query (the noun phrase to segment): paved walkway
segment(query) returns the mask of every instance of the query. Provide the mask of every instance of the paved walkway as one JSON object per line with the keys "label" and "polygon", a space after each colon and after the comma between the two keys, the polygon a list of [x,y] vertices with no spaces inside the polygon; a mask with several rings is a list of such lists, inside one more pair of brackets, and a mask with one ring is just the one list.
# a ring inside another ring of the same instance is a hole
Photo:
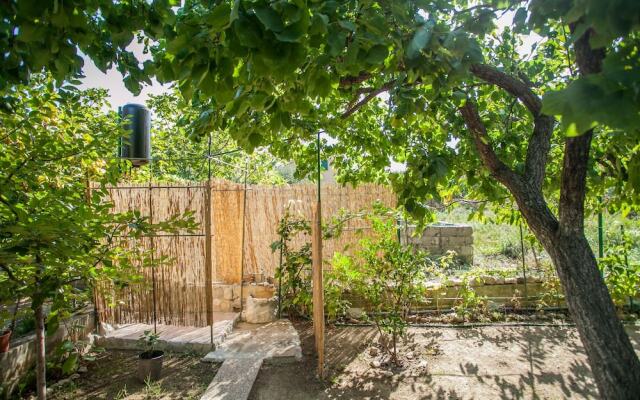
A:
{"label": "paved walkway", "polygon": [[215,351],[209,353],[203,358],[202,362],[219,362],[223,363],[213,380],[200,400],[246,400],[250,393],[254,382],[263,363],[286,363],[300,361],[302,356],[300,341],[297,331],[288,320],[280,320],[271,323],[258,325],[248,324],[240,324]]}

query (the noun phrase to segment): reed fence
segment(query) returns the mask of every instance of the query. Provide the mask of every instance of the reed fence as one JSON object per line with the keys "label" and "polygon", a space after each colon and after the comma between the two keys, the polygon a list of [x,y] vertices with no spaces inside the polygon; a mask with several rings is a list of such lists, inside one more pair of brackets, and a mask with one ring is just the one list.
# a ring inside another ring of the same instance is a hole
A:
{"label": "reed fence", "polygon": [[[302,184],[278,186],[246,185],[220,180],[206,182],[171,184],[122,184],[108,189],[116,212],[138,210],[142,215],[149,216],[152,222],[160,222],[177,213],[192,210],[200,228],[193,233],[182,232],[175,235],[162,234],[131,241],[129,245],[151,249],[156,256],[168,256],[171,262],[154,269],[139,266],[142,282],[117,291],[111,285],[102,285],[96,292],[96,303],[100,321],[114,323],[151,322],[153,318],[153,273],[155,280],[156,318],[158,323],[187,326],[205,326],[211,323],[212,286],[222,284],[238,284],[243,281],[272,282],[279,263],[279,255],[272,252],[270,244],[278,240],[277,227],[287,208],[311,221],[317,187],[313,184]],[[342,209],[353,211],[368,209],[377,201],[392,207],[397,203],[393,192],[387,187],[369,184],[356,187],[332,185],[321,186],[324,219],[333,217]],[[331,258],[335,251],[341,251],[357,242],[361,237],[355,232],[368,229],[367,223],[359,218],[348,221],[343,234],[336,238],[324,241],[323,260]]]}

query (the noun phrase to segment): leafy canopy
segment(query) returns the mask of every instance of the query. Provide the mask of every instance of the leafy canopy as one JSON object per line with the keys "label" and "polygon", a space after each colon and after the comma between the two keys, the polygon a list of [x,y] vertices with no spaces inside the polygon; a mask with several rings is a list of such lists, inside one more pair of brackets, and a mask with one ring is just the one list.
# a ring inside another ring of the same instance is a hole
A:
{"label": "leafy canopy", "polygon": [[[73,2],[12,2],[3,17],[5,28],[2,77],[8,82],[26,79],[26,72],[47,68],[60,79],[79,72],[79,50],[105,68],[114,62],[125,74],[126,84],[134,91],[153,74],[162,82],[174,82],[185,98],[199,108],[197,131],[204,135],[215,129],[227,130],[245,149],[268,145],[277,156],[296,159],[310,171],[315,147],[309,144],[315,132],[322,129],[335,145],[326,156],[334,155],[343,180],[388,180],[392,161],[406,165],[407,175],[392,179],[408,210],[421,214],[420,200],[431,197],[447,199],[460,191],[498,202],[507,194],[481,167],[457,113],[458,106],[468,97],[476,98],[499,156],[506,156],[506,164],[518,171],[531,127],[523,107],[507,94],[488,86],[471,75],[470,66],[485,62],[528,83],[536,95],[544,96],[543,112],[562,117],[562,126],[553,139],[557,145],[566,133],[576,135],[597,124],[596,164],[591,167],[593,193],[614,192],[609,204],[629,211],[637,202],[640,189],[640,151],[638,141],[640,65],[638,59],[639,2],[632,0],[533,0],[437,1],[415,0],[380,1],[328,0],[227,0],[209,1],[185,0],[179,8],[167,1],[94,1],[80,5]],[[588,29],[596,30],[591,45],[606,47],[607,53],[602,73],[577,78],[572,43]],[[547,190],[553,195],[558,182],[555,164],[561,154],[558,146],[552,145]],[[136,36],[153,58],[141,64],[125,49]],[[526,57],[515,51],[522,38],[534,30],[542,38]],[[513,23],[505,30],[495,28],[511,16]],[[36,28],[41,35],[28,36]],[[387,101],[377,95],[387,93]]]}

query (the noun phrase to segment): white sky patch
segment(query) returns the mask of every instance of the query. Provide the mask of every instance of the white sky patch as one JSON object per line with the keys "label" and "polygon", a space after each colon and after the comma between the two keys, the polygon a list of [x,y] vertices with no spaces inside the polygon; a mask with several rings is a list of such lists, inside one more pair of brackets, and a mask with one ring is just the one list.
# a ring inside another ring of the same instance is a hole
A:
{"label": "white sky patch", "polygon": [[[114,68],[108,70],[106,74],[99,70],[94,63],[89,57],[82,55],[85,63],[83,68],[83,72],[85,76],[81,81],[80,88],[84,89],[93,88],[100,88],[107,89],[109,93],[108,100],[114,110],[128,103],[136,103],[144,105],[149,98],[149,95],[157,95],[165,93],[170,90],[171,84],[162,85],[153,77],[151,85],[144,85],[140,94],[136,97],[125,87],[122,74]],[[139,43],[134,39],[126,49],[132,51],[138,60],[142,62],[151,58],[151,55],[143,53],[143,45]]]}

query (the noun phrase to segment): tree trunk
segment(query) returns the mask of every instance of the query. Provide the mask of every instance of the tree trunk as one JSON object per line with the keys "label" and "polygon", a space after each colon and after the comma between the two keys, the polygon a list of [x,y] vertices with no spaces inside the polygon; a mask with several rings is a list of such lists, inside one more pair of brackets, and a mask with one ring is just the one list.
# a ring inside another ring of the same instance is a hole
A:
{"label": "tree trunk", "polygon": [[35,346],[36,352],[36,372],[37,392],[38,400],[46,400],[46,372],[45,339],[45,327],[43,307],[44,306],[40,305],[35,308],[36,338]]}
{"label": "tree trunk", "polygon": [[559,233],[553,237],[540,238],[543,244],[553,261],[563,287],[567,304],[578,330],[600,393],[603,399],[637,399],[640,392],[640,362],[622,325],[616,315],[614,305],[598,268],[595,257],[583,233],[564,235]]}

